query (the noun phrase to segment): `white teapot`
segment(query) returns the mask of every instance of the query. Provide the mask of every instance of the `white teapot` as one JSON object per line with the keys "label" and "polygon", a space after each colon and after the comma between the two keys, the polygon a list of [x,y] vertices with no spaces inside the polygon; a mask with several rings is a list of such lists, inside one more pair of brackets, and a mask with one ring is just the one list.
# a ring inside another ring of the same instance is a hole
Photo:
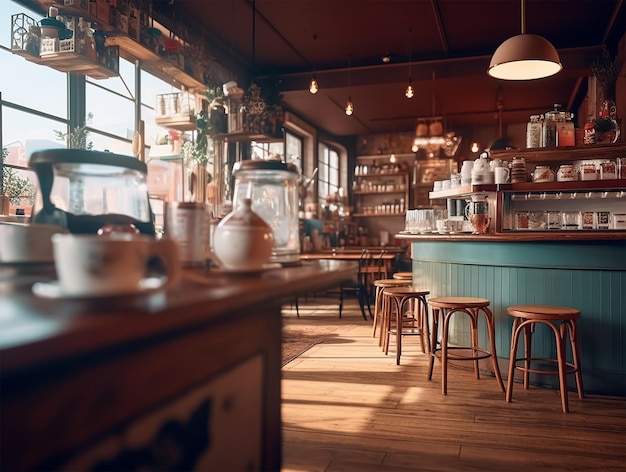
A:
{"label": "white teapot", "polygon": [[251,199],[245,197],[238,208],[229,214],[219,223],[214,232],[213,239],[214,252],[222,269],[234,272],[251,272],[261,270],[266,262],[270,259],[274,245],[274,236],[272,228],[257,214],[251,208]]}

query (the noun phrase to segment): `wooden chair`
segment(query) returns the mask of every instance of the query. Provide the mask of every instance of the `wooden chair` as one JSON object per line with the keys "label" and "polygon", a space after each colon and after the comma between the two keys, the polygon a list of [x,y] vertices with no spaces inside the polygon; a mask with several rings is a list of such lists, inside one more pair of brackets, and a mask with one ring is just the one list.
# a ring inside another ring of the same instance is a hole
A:
{"label": "wooden chair", "polygon": [[[577,339],[576,319],[580,318],[580,312],[572,308],[555,306],[535,305],[516,305],[507,308],[508,314],[514,318],[513,322],[506,394],[506,401],[511,403],[515,369],[523,371],[523,381],[525,390],[529,388],[529,373],[553,375],[558,375],[562,409],[565,414],[569,411],[567,381],[566,376],[574,373],[579,400],[584,398],[581,370],[579,349]],[[556,358],[547,358],[533,357],[531,347],[532,335],[537,324],[543,324],[549,327],[553,333],[556,345]],[[533,366],[537,361],[557,364],[556,370],[539,369]],[[516,357],[519,337],[522,332],[524,333],[524,355],[520,358]],[[568,362],[566,356],[567,335],[571,342],[572,362]],[[518,365],[519,360],[523,362],[523,366]]]}

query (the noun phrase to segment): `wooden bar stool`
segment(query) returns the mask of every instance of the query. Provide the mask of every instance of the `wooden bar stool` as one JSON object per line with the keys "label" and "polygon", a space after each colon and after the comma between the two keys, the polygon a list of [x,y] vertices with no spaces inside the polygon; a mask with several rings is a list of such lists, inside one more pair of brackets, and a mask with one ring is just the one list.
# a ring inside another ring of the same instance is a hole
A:
{"label": "wooden bar stool", "polygon": [[406,280],[412,280],[413,275],[412,272],[397,272],[392,275],[393,279]]}
{"label": "wooden bar stool", "polygon": [[[402,342],[402,336],[407,335],[419,335],[421,338],[421,348],[423,353],[430,352],[430,341],[428,335],[428,303],[426,297],[431,292],[421,288],[417,288],[409,285],[384,288],[383,295],[386,299],[389,306],[385,312],[387,316],[383,318],[383,325],[381,336],[385,335],[384,350],[386,356],[388,352],[390,334],[395,332],[396,336],[396,364],[399,365],[400,361]],[[409,321],[412,325],[412,332],[403,332],[403,325],[405,321]],[[395,328],[391,324],[393,308],[395,308]],[[405,315],[403,308],[409,305],[410,315]]]}
{"label": "wooden bar stool", "polygon": [[[567,374],[575,374],[576,385],[579,399],[584,399],[579,349],[577,341],[576,319],[580,318],[580,312],[572,308],[556,306],[534,305],[517,305],[508,307],[507,311],[510,316],[514,317],[512,329],[511,343],[506,394],[506,401],[511,403],[514,380],[514,370],[518,369],[524,373],[523,380],[525,389],[529,389],[529,373],[559,375],[560,394],[563,412],[567,413],[569,409],[568,401]],[[549,358],[532,357],[532,351],[531,347],[532,337],[536,324],[543,324],[551,328],[555,338],[557,359]],[[534,368],[531,363],[537,361],[556,363],[557,370],[549,370]],[[517,352],[519,335],[524,332],[524,357],[518,359]],[[567,335],[569,335],[572,353],[572,362],[568,362],[566,356]],[[516,364],[520,361],[524,361],[523,367]]]}
{"label": "wooden bar stool", "polygon": [[[428,380],[432,380],[432,375],[435,359],[439,350],[442,366],[442,393],[447,395],[447,376],[448,360],[459,361],[467,360],[473,361],[476,379],[480,378],[478,361],[482,359],[491,358],[494,374],[503,393],[505,389],[497,361],[495,338],[495,329],[493,315],[489,308],[490,301],[484,298],[472,297],[438,297],[429,300],[433,315],[433,329],[431,335],[431,349],[429,363]],[[472,346],[448,346],[449,325],[451,317],[454,313],[463,313],[469,316],[471,322]],[[489,340],[490,350],[479,348],[478,343],[478,321],[481,312],[485,318]],[[440,317],[443,323],[441,340],[438,344],[438,329]],[[454,353],[456,351],[472,351],[466,355]]]}
{"label": "wooden bar stool", "polygon": [[385,288],[401,286],[408,286],[411,284],[411,280],[390,279],[381,279],[373,281],[373,284],[375,288],[375,301],[372,337],[375,337],[378,325],[382,326],[379,338],[379,346],[383,346],[383,330],[385,315],[386,310],[389,308],[389,304],[384,304],[384,298],[383,291]]}

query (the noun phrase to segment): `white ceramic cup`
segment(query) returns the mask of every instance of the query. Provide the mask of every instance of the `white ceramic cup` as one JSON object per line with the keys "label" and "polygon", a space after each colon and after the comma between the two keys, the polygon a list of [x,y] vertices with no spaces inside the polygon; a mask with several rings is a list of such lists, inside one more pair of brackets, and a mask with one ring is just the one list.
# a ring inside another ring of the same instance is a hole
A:
{"label": "white ceramic cup", "polygon": [[164,267],[164,274],[167,278],[166,283],[152,288],[168,288],[180,279],[180,265],[176,241],[165,238],[158,240],[148,236],[125,233],[114,233],[108,236],[88,234],[55,234],[52,238],[55,266],[62,295],[73,296],[104,296],[136,293],[142,291],[142,283],[148,276],[149,263],[154,259],[159,259]]}
{"label": "white ceramic cup", "polygon": [[495,184],[503,184],[509,182],[510,172],[509,168],[505,167],[495,167],[494,170],[494,176]]}

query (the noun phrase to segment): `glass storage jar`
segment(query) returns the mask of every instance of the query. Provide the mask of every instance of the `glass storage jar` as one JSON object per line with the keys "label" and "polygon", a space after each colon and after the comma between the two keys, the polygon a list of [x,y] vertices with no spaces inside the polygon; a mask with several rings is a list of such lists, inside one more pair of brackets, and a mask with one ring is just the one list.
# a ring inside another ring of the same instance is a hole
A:
{"label": "glass storage jar", "polygon": [[296,166],[275,160],[246,160],[235,163],[233,173],[235,179],[233,203],[234,208],[238,208],[242,199],[249,198],[252,202],[252,210],[267,222],[274,232],[274,246],[270,262],[290,263],[299,262],[300,245],[298,212],[299,206],[298,186],[300,175]]}

